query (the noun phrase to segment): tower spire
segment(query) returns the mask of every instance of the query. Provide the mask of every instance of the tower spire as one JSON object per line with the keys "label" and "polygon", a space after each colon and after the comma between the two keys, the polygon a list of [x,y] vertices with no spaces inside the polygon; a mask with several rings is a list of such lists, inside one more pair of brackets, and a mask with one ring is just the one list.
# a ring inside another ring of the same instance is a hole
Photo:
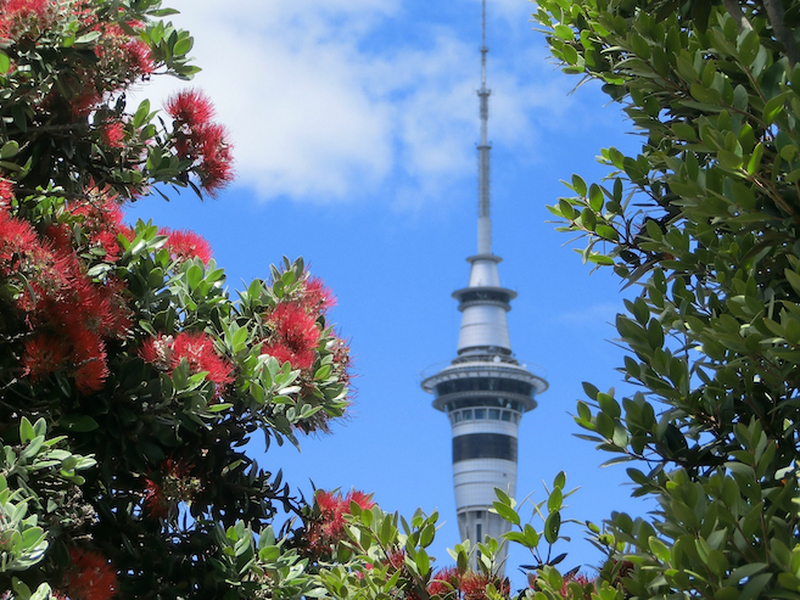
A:
{"label": "tower spire", "polygon": [[491,229],[490,206],[490,151],[491,147],[488,142],[488,100],[491,92],[486,85],[486,61],[488,50],[486,43],[486,0],[482,2],[482,44],[480,49],[481,55],[481,87],[478,93],[480,100],[481,139],[478,147],[479,155],[479,201],[478,224],[478,254],[491,254]]}

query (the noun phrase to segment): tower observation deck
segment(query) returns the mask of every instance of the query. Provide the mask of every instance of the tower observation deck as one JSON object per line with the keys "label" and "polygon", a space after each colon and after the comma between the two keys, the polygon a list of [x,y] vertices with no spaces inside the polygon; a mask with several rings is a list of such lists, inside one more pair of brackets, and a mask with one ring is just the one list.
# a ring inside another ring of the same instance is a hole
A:
{"label": "tower observation deck", "polygon": [[[481,138],[479,146],[478,253],[466,259],[471,265],[468,286],[454,292],[462,317],[456,357],[449,366],[422,381],[422,388],[435,396],[433,407],[448,414],[452,428],[452,461],[458,524],[461,538],[472,543],[482,542],[487,535],[497,538],[511,529],[509,524],[489,511],[496,497],[493,489],[498,487],[513,497],[516,493],[518,430],[522,415],[538,406],[535,397],[547,389],[547,382],[519,363],[512,353],[507,318],[515,292],[501,286],[497,266],[502,259],[491,251],[491,231],[489,182],[488,99],[491,92],[486,86],[485,0],[483,4],[483,42],[481,48],[481,87],[478,91],[480,102]],[[505,559],[505,545],[499,559]]]}

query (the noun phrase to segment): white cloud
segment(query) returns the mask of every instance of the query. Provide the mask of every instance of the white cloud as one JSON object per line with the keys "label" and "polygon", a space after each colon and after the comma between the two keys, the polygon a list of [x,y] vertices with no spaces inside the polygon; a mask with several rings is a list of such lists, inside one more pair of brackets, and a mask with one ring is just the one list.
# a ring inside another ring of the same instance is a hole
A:
{"label": "white cloud", "polygon": [[[396,202],[403,205],[425,203],[449,181],[474,175],[477,120],[478,55],[475,40],[462,40],[452,27],[422,24],[431,35],[422,43],[407,42],[389,49],[374,41],[392,19],[406,18],[399,0],[329,0],[321,4],[310,0],[237,1],[235,13],[226,5],[208,0],[178,0],[169,2],[183,13],[172,18],[177,26],[191,30],[196,40],[193,53],[203,70],[192,84],[205,90],[215,102],[219,120],[228,126],[234,146],[239,182],[253,187],[265,199],[281,196],[304,201],[327,202],[382,195],[389,179],[398,176],[402,183],[395,185]],[[491,82],[497,91],[492,97],[492,139],[531,148],[533,137],[532,110],[564,111],[564,85],[523,82],[519,76],[492,63]],[[521,0],[490,0],[505,18],[524,18],[533,6]],[[159,81],[146,95],[162,99],[178,85]]]}

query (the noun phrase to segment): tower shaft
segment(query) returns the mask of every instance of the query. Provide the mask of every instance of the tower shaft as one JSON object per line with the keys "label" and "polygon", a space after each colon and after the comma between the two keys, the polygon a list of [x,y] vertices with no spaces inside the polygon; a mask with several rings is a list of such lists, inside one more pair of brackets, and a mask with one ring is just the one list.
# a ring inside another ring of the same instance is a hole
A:
{"label": "tower shaft", "polygon": [[[497,539],[510,529],[511,525],[490,511],[496,497],[494,489],[500,488],[512,497],[516,490],[518,430],[522,415],[536,407],[535,396],[548,388],[545,380],[531,373],[513,357],[506,315],[517,293],[501,286],[497,265],[502,259],[492,253],[490,206],[490,145],[488,141],[488,102],[491,91],[486,87],[486,4],[484,0],[482,25],[480,109],[481,137],[479,146],[478,253],[466,259],[471,265],[468,286],[453,293],[462,317],[456,357],[449,366],[422,382],[423,389],[435,395],[433,407],[448,414],[452,428],[452,459],[457,516],[462,540],[469,539],[473,546],[489,535]],[[504,546],[499,559],[504,563],[505,553]],[[472,560],[475,568],[477,556],[473,555]]]}

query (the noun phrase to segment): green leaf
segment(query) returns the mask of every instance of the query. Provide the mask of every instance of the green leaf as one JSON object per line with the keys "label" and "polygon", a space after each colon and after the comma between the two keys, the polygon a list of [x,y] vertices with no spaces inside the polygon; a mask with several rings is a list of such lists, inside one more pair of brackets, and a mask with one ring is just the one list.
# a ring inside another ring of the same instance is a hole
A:
{"label": "green leaf", "polygon": [[599,185],[592,183],[589,189],[589,199],[590,205],[593,211],[598,212],[602,210],[604,199],[603,193]]}
{"label": "green leaf", "polygon": [[559,512],[551,512],[545,520],[545,528],[544,532],[546,541],[550,544],[554,544],[557,540],[559,535],[561,522],[561,517]]}
{"label": "green leaf", "polygon": [[18,154],[19,150],[19,145],[17,141],[13,140],[8,140],[10,141],[5,142],[0,150],[0,159],[8,159],[12,158]]}
{"label": "green leaf", "polygon": [[93,431],[98,429],[99,425],[91,416],[85,415],[66,415],[60,418],[58,422],[60,426],[68,430],[68,431],[81,433]]}
{"label": "green leaf", "polygon": [[572,178],[572,187],[575,192],[581,197],[585,197],[587,193],[587,186],[584,180],[579,176],[573,173]]}
{"label": "green leaf", "polygon": [[415,563],[418,571],[420,575],[424,577],[430,569],[430,559],[423,547],[416,552]]}
{"label": "green leaf", "polygon": [[750,578],[742,591],[739,597],[740,600],[748,600],[759,597],[762,591],[772,578],[772,573],[763,573]]}
{"label": "green leaf", "polygon": [[536,548],[539,543],[539,536],[535,529],[529,524],[525,524],[523,531],[526,541],[526,545],[531,548]]}
{"label": "green leaf", "polygon": [[177,57],[178,56],[182,56],[189,52],[192,49],[194,42],[193,38],[187,34],[185,37],[181,37],[175,44],[173,48],[173,55]]}
{"label": "green leaf", "polygon": [[768,125],[771,125],[783,111],[786,97],[785,94],[780,94],[768,100],[764,106],[762,113],[764,122]]}
{"label": "green leaf", "polygon": [[668,547],[660,540],[656,536],[651,536],[648,540],[648,545],[651,552],[657,559],[666,565],[670,564],[671,558],[671,553]]}
{"label": "green leaf", "polygon": [[24,415],[21,419],[19,431],[20,439],[20,443],[26,443],[35,438],[36,434],[33,426],[27,418]]}
{"label": "green leaf", "polygon": [[562,24],[557,24],[554,28],[554,32],[556,36],[562,39],[567,41],[574,40],[575,36],[574,32],[569,26]]}
{"label": "green leaf", "polygon": [[800,275],[794,271],[787,268],[784,272],[785,277],[796,293],[800,294]]}
{"label": "green leaf", "polygon": [[9,58],[7,54],[0,49],[0,75],[4,75],[9,71],[11,63]]}
{"label": "green leaf", "polygon": [[562,507],[563,500],[563,496],[562,489],[557,486],[550,494],[547,501],[547,507],[549,512],[559,511]]}
{"label": "green leaf", "polygon": [[520,518],[518,514],[514,509],[507,505],[496,501],[493,505],[494,510],[506,521],[511,523],[518,526],[520,522]]}

